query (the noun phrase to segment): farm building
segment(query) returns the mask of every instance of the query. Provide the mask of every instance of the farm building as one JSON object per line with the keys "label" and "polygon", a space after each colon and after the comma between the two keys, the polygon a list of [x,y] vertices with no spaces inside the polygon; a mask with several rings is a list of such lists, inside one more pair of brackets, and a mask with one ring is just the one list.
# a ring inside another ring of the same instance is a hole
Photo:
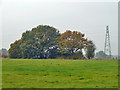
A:
{"label": "farm building", "polygon": [[7,49],[2,49],[4,48],[0,49],[0,58],[8,58],[8,53]]}

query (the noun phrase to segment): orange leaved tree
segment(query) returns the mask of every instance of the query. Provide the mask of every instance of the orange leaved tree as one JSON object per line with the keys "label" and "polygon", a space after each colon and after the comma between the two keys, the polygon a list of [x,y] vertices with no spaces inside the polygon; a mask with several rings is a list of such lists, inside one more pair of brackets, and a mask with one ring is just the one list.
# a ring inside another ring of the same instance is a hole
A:
{"label": "orange leaved tree", "polygon": [[61,34],[62,35],[57,38],[58,43],[58,47],[62,55],[72,55],[76,53],[81,52],[82,55],[82,49],[86,48],[89,44],[93,44],[91,43],[93,42],[84,38],[84,34],[82,34],[82,33],[77,31],[73,31],[73,32],[69,30],[67,30],[67,31]]}

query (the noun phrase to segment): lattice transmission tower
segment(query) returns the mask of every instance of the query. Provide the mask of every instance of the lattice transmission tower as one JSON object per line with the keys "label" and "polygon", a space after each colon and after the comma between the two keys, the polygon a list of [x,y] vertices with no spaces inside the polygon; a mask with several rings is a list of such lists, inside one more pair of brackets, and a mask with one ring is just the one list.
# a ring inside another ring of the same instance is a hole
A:
{"label": "lattice transmission tower", "polygon": [[106,26],[106,35],[105,40],[104,53],[110,56],[111,58],[111,52],[110,39],[109,30],[109,26]]}

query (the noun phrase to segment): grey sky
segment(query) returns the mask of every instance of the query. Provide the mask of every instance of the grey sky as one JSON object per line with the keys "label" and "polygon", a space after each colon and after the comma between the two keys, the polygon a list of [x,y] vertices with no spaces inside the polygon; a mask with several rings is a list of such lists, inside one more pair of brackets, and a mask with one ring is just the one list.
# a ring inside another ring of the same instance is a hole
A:
{"label": "grey sky", "polygon": [[22,35],[22,33],[26,31],[27,30],[31,30],[32,28],[42,24],[46,25],[45,24],[53,26],[58,29],[61,33],[64,32],[69,29],[79,31],[85,34],[86,37],[91,40],[96,44],[97,50],[97,51],[102,50],[104,49],[105,31],[106,24],[107,25],[109,25],[110,29],[110,34],[112,53],[114,55],[118,53],[118,7],[117,2],[54,2],[56,1],[50,2],[43,2],[36,0],[24,0],[26,1],[20,0],[21,1],[13,0],[11,1],[5,0],[2,4],[2,46],[0,46],[1,47],[9,49],[11,43],[12,43],[16,40],[20,39]]}

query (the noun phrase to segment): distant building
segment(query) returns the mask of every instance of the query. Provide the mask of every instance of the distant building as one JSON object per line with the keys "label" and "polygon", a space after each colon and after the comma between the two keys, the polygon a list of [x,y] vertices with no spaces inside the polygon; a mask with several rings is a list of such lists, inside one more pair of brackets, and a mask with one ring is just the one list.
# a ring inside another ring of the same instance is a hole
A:
{"label": "distant building", "polygon": [[2,49],[4,48],[0,49],[0,58],[8,58],[8,53],[7,49]]}

